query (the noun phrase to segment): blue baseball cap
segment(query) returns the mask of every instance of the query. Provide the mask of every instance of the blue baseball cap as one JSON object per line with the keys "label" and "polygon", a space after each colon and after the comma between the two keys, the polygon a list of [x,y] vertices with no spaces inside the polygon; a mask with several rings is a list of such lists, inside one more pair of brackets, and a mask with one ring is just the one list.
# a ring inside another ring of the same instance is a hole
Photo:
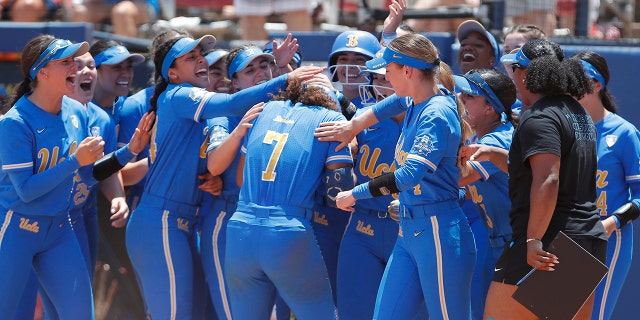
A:
{"label": "blue baseball cap", "polygon": [[438,65],[441,60],[437,59],[432,63],[427,62],[427,61],[409,56],[396,51],[386,46],[382,55],[371,60],[366,61],[366,65],[367,69],[371,70],[383,68],[392,63],[395,62],[399,64],[415,68],[422,70],[431,69]]}
{"label": "blue baseball cap", "polygon": [[166,55],[163,61],[162,68],[162,77],[168,81],[168,72],[174,60],[186,54],[192,50],[199,45],[204,52],[213,48],[216,42],[215,36],[210,35],[206,35],[196,39],[185,37],[180,39],[174,44]]}
{"label": "blue baseball cap", "polygon": [[36,79],[37,74],[49,61],[67,58],[75,54],[82,55],[89,51],[89,45],[87,42],[73,43],[71,41],[63,39],[55,39],[41,54],[38,59],[31,67],[29,72],[29,76],[32,81]]}
{"label": "blue baseball cap", "polygon": [[209,53],[205,55],[205,60],[206,59],[209,66],[210,67],[226,56],[230,53],[226,50],[224,50],[220,49],[222,50],[217,50],[210,52]]}
{"label": "blue baseball cap", "polygon": [[460,24],[457,30],[457,36],[458,40],[464,39],[472,32],[477,32],[485,36],[491,45],[493,49],[495,58],[494,64],[500,60],[500,49],[494,36],[487,30],[486,30],[482,24],[475,20],[466,20]]}
{"label": "blue baseball cap", "polygon": [[234,57],[229,66],[228,71],[228,75],[229,79],[232,79],[233,75],[237,72],[242,70],[255,59],[259,57],[264,57],[273,60],[274,56],[268,53],[264,53],[260,48],[255,46],[251,46],[243,50]]}
{"label": "blue baseball cap", "polygon": [[506,123],[507,120],[506,115],[506,109],[500,99],[498,98],[493,90],[477,71],[472,70],[461,76],[455,75],[453,76],[456,84],[456,89],[467,94],[477,96],[481,96],[485,98],[493,108],[501,117],[501,122]]}
{"label": "blue baseball cap", "polygon": [[122,62],[127,59],[131,59],[131,61],[135,64],[143,62],[145,59],[143,55],[135,53],[131,54],[126,47],[118,45],[119,46],[113,46],[106,49],[101,52],[94,57],[96,67],[97,67],[103,64],[108,65],[113,65],[118,64]]}
{"label": "blue baseball cap", "polygon": [[531,59],[530,59],[526,56],[522,50],[519,50],[515,53],[507,54],[501,57],[500,60],[503,64],[517,64],[525,68],[531,63]]}

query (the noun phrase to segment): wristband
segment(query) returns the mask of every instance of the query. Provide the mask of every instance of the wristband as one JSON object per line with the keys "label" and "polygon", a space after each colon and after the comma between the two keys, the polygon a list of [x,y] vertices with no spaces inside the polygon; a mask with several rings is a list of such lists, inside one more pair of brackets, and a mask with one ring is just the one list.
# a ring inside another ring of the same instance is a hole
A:
{"label": "wristband", "polygon": [[388,32],[383,32],[382,35],[382,46],[387,47],[390,43],[390,42],[394,40],[397,36],[396,32],[392,32],[386,33]]}
{"label": "wristband", "polygon": [[534,241],[537,241],[542,242],[539,238],[531,237],[533,238],[529,238],[526,240],[526,244],[527,243]]}

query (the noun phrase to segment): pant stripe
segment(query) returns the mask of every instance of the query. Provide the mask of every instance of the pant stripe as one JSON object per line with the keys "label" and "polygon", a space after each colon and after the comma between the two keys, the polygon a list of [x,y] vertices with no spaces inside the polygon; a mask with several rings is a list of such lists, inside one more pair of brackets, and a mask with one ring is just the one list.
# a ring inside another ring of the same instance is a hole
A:
{"label": "pant stripe", "polygon": [[218,242],[219,234],[222,228],[223,221],[227,213],[222,210],[216,219],[216,224],[213,233],[212,237],[213,249],[213,255],[216,273],[218,280],[219,289],[224,310],[227,319],[232,319],[230,311],[229,302],[227,298],[224,275],[222,269],[220,259],[220,255]]}
{"label": "pant stripe", "polygon": [[168,219],[169,211],[165,210],[163,213],[162,222],[162,230],[163,246],[168,272],[169,277],[170,295],[170,319],[175,320],[177,311],[176,292],[175,273],[172,261],[169,242],[169,232]]}
{"label": "pant stripe", "polygon": [[621,231],[620,229],[616,229],[613,234],[616,238],[616,242],[613,254],[611,260],[608,273],[607,274],[602,296],[602,300],[600,302],[600,307],[599,312],[598,319],[604,319],[604,315],[606,310],[606,304],[608,296],[609,291],[611,286],[612,277],[618,260],[621,248],[622,238]]}
{"label": "pant stripe", "polygon": [[444,290],[443,269],[442,262],[443,264],[442,250],[439,235],[439,228],[438,221],[436,216],[431,216],[430,219],[432,224],[432,228],[434,241],[434,246],[436,253],[437,272],[438,282],[438,290],[440,298],[440,302],[443,319],[448,319],[448,312],[446,304],[445,294]]}
{"label": "pant stripe", "polygon": [[2,244],[6,230],[8,227],[10,223],[12,217],[13,211],[11,210],[9,210],[6,215],[5,220],[0,230],[0,249],[2,246]]}

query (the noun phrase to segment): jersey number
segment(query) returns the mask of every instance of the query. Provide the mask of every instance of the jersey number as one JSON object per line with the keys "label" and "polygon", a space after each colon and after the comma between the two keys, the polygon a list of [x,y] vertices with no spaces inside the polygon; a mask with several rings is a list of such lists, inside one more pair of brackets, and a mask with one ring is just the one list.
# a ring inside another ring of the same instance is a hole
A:
{"label": "jersey number", "polygon": [[275,168],[280,157],[285,144],[288,138],[288,133],[279,133],[274,131],[268,130],[262,142],[271,145],[275,142],[275,146],[272,152],[268,162],[267,167],[262,173],[262,181],[274,181],[276,176]]}

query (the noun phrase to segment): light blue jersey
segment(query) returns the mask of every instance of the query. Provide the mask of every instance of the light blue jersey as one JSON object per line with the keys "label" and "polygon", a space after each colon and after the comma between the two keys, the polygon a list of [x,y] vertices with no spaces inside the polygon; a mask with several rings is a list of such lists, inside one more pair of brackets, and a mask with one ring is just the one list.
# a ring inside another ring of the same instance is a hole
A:
{"label": "light blue jersey", "polygon": [[[21,298],[20,292],[24,290],[32,267],[38,275],[38,279],[53,301],[59,316],[64,319],[93,319],[93,302],[89,272],[76,237],[69,222],[67,212],[73,200],[74,177],[76,172],[83,173],[73,153],[81,141],[88,136],[88,121],[86,112],[80,103],[67,97],[62,98],[61,111],[55,115],[44,111],[32,103],[25,94],[0,120],[0,136],[12,138],[6,139],[0,145],[0,163],[2,167],[0,174],[0,205],[3,226],[0,230],[0,285],[2,292],[11,293],[0,298],[0,310],[11,320]],[[81,178],[90,187],[97,182],[90,174]]]}
{"label": "light blue jersey", "polygon": [[269,100],[269,93],[276,92],[286,84],[287,74],[232,95],[209,92],[188,84],[170,84],[158,97],[155,123],[149,149],[150,166],[141,201],[129,220],[126,235],[127,249],[133,265],[140,282],[147,307],[153,318],[191,319],[193,312],[194,264],[199,256],[196,236],[199,210],[202,199],[202,191],[197,187],[201,182],[197,177],[207,172],[206,163],[206,151],[208,143],[207,131],[204,123],[206,119],[223,116],[240,116],[256,103]]}
{"label": "light blue jersey", "polygon": [[241,151],[245,154],[243,181],[237,210],[229,221],[227,232],[227,246],[225,270],[231,304],[233,319],[254,319],[267,318],[272,310],[277,286],[277,291],[297,317],[311,319],[335,319],[335,308],[325,266],[310,223],[315,194],[326,166],[335,163],[352,163],[351,154],[346,148],[335,152],[337,143],[319,142],[312,133],[322,122],[345,120],[341,114],[322,107],[294,105],[289,101],[275,101],[267,103],[245,138]]}
{"label": "light blue jersey", "polygon": [[[596,187],[598,196],[596,204],[603,220],[618,208],[629,201],[633,201],[636,205],[640,205],[640,133],[633,125],[615,113],[609,113],[603,120],[595,124],[597,135],[597,152],[598,158]],[[607,275],[597,288],[594,309],[591,319],[610,319],[630,268],[633,248],[633,224],[629,223],[614,231],[609,238],[607,253],[607,264],[609,271]]]}

